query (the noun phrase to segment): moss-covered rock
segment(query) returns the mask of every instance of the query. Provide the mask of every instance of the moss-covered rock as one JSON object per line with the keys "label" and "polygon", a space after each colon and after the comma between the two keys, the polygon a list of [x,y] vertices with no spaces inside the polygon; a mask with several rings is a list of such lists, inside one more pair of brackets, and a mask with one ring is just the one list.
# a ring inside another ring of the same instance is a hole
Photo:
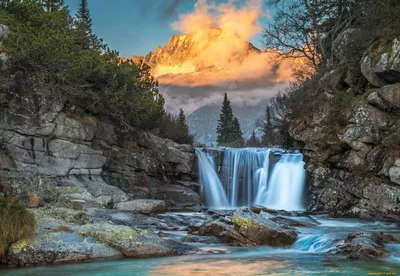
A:
{"label": "moss-covered rock", "polygon": [[80,228],[79,232],[85,236],[91,236],[97,241],[108,245],[120,251],[127,257],[138,258],[180,255],[198,250],[193,247],[173,240],[163,239],[151,231],[119,225],[107,225],[106,227],[102,224],[89,224],[91,225],[86,225]]}

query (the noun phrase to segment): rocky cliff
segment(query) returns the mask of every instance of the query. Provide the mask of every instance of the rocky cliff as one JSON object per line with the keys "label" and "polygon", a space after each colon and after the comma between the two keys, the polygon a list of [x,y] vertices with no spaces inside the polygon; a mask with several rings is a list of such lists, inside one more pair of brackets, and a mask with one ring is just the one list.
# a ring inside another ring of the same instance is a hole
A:
{"label": "rocky cliff", "polygon": [[[318,107],[306,118],[291,121],[290,134],[302,148],[307,160],[307,169],[310,174],[311,206],[314,210],[329,212],[332,216],[355,216],[368,214],[379,218],[399,215],[400,210],[400,84],[400,48],[398,39],[388,42],[374,42],[358,64],[360,75],[344,66],[350,57],[349,48],[354,45],[355,29],[348,29],[333,44],[334,59],[331,66],[319,81],[319,89],[315,88],[315,93],[312,100]],[[332,123],[329,113],[345,119],[343,123]],[[366,82],[366,89],[360,89],[359,81]]]}
{"label": "rocky cliff", "polygon": [[[168,139],[162,139],[149,133],[138,130],[124,130],[114,124],[87,114],[77,114],[72,106],[67,107],[64,103],[50,102],[36,98],[35,93],[21,93],[0,88],[5,97],[1,112],[0,132],[1,146],[0,154],[2,181],[0,185],[3,193],[9,196],[22,197],[33,194],[45,202],[58,201],[63,198],[89,205],[111,206],[120,202],[132,199],[163,199],[171,209],[199,208],[200,204],[196,183],[192,182],[192,164],[194,157],[194,149],[188,145],[180,145]],[[38,188],[44,183],[44,179],[49,180],[54,186],[51,190]],[[49,194],[55,195],[48,198]]]}

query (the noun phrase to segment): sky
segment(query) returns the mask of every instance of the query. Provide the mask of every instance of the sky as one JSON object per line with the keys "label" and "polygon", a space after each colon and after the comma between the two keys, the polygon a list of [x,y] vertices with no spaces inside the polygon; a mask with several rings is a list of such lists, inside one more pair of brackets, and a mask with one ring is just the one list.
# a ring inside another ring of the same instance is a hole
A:
{"label": "sky", "polygon": [[[88,0],[88,4],[93,22],[93,30],[96,35],[103,39],[106,44],[112,49],[119,51],[120,55],[126,57],[130,57],[133,55],[146,55],[150,50],[154,50],[159,46],[166,44],[171,36],[178,32],[171,27],[172,23],[179,19],[179,14],[187,13],[193,11],[196,0]],[[71,14],[75,14],[81,0],[65,0],[66,5],[69,7]],[[260,34],[250,40],[257,48],[262,48]],[[237,0],[237,6],[242,3],[257,0]],[[260,20],[262,25],[266,23],[267,17],[262,17]],[[227,0],[215,0],[216,4]]]}

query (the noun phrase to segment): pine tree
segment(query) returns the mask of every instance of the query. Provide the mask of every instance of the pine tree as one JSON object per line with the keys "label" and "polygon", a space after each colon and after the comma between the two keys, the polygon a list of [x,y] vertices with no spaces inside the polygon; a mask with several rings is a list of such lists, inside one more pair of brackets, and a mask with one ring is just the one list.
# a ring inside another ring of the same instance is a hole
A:
{"label": "pine tree", "polygon": [[81,2],[78,10],[76,16],[77,21],[76,22],[77,28],[80,33],[79,39],[79,43],[81,44],[84,49],[92,49],[99,50],[106,47],[105,45],[102,45],[102,40],[97,38],[92,31],[92,20],[90,14],[90,9],[89,11],[87,0],[81,0]]}
{"label": "pine tree", "polygon": [[232,108],[230,102],[227,97],[227,93],[225,93],[224,98],[223,105],[222,103],[220,117],[218,122],[217,131],[217,144],[220,145],[227,145],[231,144],[235,142],[235,137],[233,131],[233,122],[234,120]]}
{"label": "pine tree", "polygon": [[251,147],[258,147],[260,146],[260,142],[256,135],[255,130],[253,130],[252,134],[249,140],[247,141],[246,146]]}
{"label": "pine tree", "polygon": [[180,129],[179,133],[181,137],[179,140],[183,143],[188,144],[192,144],[194,139],[190,132],[189,127],[186,121],[186,117],[182,108],[180,108],[179,113],[178,120],[177,120],[179,131]]}
{"label": "pine tree", "polygon": [[81,27],[85,32],[88,35],[92,34],[92,20],[90,15],[90,11],[88,7],[87,0],[81,0],[81,2],[79,8],[77,12],[76,17],[78,21],[79,27]]}
{"label": "pine tree", "polygon": [[46,11],[50,12],[54,12],[59,10],[63,8],[64,6],[64,0],[42,0],[42,4]]}
{"label": "pine tree", "polygon": [[234,138],[233,146],[237,147],[241,147],[244,146],[244,142],[243,133],[242,133],[239,121],[235,116],[233,122],[232,135]]}
{"label": "pine tree", "polygon": [[262,145],[265,146],[271,146],[274,142],[274,134],[273,127],[271,121],[271,113],[270,108],[268,105],[265,112],[265,118],[263,124],[263,130]]}

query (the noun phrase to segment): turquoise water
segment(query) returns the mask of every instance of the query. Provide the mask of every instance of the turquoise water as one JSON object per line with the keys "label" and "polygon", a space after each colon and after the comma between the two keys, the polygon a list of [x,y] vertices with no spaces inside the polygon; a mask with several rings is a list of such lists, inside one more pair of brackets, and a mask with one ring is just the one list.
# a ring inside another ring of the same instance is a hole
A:
{"label": "turquoise water", "polygon": [[[387,245],[386,250],[390,256],[374,261],[349,261],[344,256],[327,253],[345,238],[348,233],[356,231],[385,231],[400,237],[400,229],[394,225],[379,223],[361,223],[356,220],[344,220],[328,219],[319,217],[318,220],[321,224],[315,227],[305,228],[299,228],[300,233],[298,241],[292,246],[287,248],[257,247],[233,247],[218,245],[201,245],[203,253],[194,255],[174,257],[127,260],[41,267],[9,270],[0,270],[0,276],[31,276],[35,275],[46,276],[60,275],[99,276],[113,275],[122,276],[130,275],[139,276],[155,275],[153,276],[170,275],[176,276],[185,275],[237,275],[241,276],[250,275],[394,275],[400,272],[400,244]],[[213,249],[213,253],[206,253]]]}

